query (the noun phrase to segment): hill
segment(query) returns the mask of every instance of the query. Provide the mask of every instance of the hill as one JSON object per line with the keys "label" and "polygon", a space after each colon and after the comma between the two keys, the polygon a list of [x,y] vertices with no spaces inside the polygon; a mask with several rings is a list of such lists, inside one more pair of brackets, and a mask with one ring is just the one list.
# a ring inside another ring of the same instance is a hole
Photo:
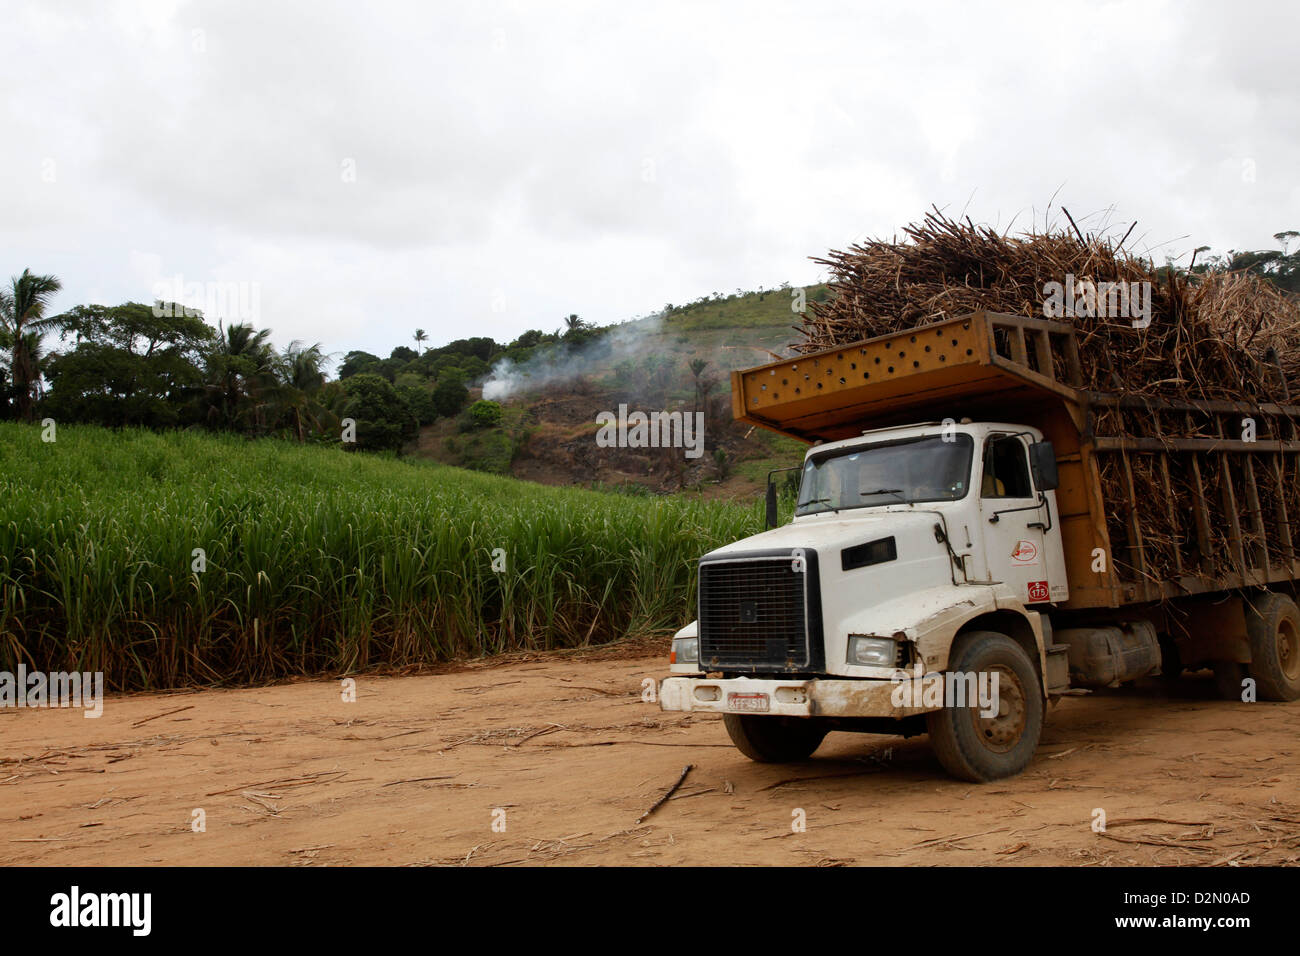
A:
{"label": "hill", "polygon": [[[730,404],[730,372],[792,353],[800,317],[792,308],[797,296],[810,303],[826,297],[825,285],[800,289],[782,288],[707,297],[685,305],[666,305],[659,314],[622,323],[595,340],[519,363],[498,363],[469,397],[498,400],[504,408],[499,425],[471,428],[467,416],[440,419],[422,429],[414,453],[446,463],[500,473],[552,485],[580,484],[643,493],[687,491],[711,497],[750,497],[762,487],[768,470],[797,463],[804,445],[733,421]],[[596,443],[599,413],[618,414],[620,404],[647,413],[665,411],[704,415],[704,446],[698,457],[687,458],[680,449],[601,447]]]}

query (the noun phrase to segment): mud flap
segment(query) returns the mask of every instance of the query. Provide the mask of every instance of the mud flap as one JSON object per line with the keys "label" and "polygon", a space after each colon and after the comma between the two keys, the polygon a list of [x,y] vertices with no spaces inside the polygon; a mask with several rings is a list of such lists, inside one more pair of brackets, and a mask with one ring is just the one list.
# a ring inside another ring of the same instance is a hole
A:
{"label": "mud flap", "polygon": [[1069,644],[1052,644],[1047,647],[1046,660],[1046,688],[1049,695],[1062,693],[1069,689],[1070,685],[1068,656]]}

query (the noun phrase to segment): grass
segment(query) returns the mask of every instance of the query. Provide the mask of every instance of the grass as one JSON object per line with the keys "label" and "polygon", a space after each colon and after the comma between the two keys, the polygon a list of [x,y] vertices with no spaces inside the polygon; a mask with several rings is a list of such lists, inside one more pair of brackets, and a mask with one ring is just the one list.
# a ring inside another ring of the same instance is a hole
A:
{"label": "grass", "polygon": [[[713,359],[715,365],[740,368],[769,361],[768,349],[779,353],[803,337],[795,328],[801,325],[802,317],[791,310],[792,300],[791,290],[787,288],[734,294],[717,299],[712,298],[672,307],[646,339],[648,353],[688,357],[697,355]],[[825,284],[803,287],[808,305],[829,293]],[[639,320],[649,326],[654,320]],[[719,350],[727,350],[722,356]]]}
{"label": "grass", "polygon": [[[514,406],[508,406],[502,409],[502,420],[498,425],[482,428],[466,428],[446,437],[445,445],[457,466],[499,475],[509,475],[513,460],[527,440],[530,430],[525,409]],[[459,420],[464,420],[464,412]]]}
{"label": "grass", "polygon": [[768,473],[773,470],[787,468],[801,465],[808,448],[806,444],[795,439],[762,429],[756,429],[752,433],[768,453],[735,463],[734,471],[765,490]]}
{"label": "grass", "polygon": [[[430,663],[508,651],[578,646],[673,629],[693,617],[695,561],[705,551],[762,529],[761,506],[553,488],[428,463],[199,433],[116,432],[87,426],[60,426],[56,443],[43,443],[39,427],[0,422],[0,670],[100,670],[117,690],[264,681],[291,675],[351,672],[366,668]],[[504,556],[505,572],[493,571],[493,556]],[[196,572],[196,549],[202,549],[206,566]]]}
{"label": "grass", "polygon": [[[734,294],[719,300],[708,300],[675,307],[666,315],[666,325],[675,332],[685,332],[715,329],[772,330],[792,340],[798,336],[790,327],[799,324],[801,317],[792,311],[792,290],[787,288]],[[826,294],[826,287],[820,284],[804,287],[805,299],[810,301]]]}

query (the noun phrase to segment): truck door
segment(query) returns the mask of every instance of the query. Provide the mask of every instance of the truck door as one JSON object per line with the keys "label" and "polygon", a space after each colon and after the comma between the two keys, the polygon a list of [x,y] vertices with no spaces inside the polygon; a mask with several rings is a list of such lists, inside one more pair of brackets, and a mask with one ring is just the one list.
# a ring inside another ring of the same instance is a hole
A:
{"label": "truck door", "polygon": [[1050,598],[1050,585],[1042,525],[1045,521],[1046,509],[1042,507],[1031,481],[1027,446],[1021,435],[995,433],[988,436],[983,449],[981,478],[979,488],[987,564],[992,580],[1004,582],[1021,601],[1027,604],[1046,603]]}

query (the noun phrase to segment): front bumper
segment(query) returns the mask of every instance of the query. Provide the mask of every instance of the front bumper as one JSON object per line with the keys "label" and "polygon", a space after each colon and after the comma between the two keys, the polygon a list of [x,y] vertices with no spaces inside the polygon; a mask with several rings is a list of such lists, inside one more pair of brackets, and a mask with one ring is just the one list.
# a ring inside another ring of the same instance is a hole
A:
{"label": "front bumper", "polygon": [[918,703],[921,699],[921,683],[910,679],[901,683],[878,680],[813,679],[797,680],[733,678],[716,680],[702,677],[673,677],[662,681],[659,692],[661,710],[718,713],[754,713],[756,711],[732,704],[731,694],[747,695],[766,694],[768,709],[762,713],[779,716],[812,717],[885,717],[900,718],[939,708],[919,706],[897,706],[894,700],[908,701],[908,697],[900,692],[904,684],[912,684],[915,691],[909,699]]}

